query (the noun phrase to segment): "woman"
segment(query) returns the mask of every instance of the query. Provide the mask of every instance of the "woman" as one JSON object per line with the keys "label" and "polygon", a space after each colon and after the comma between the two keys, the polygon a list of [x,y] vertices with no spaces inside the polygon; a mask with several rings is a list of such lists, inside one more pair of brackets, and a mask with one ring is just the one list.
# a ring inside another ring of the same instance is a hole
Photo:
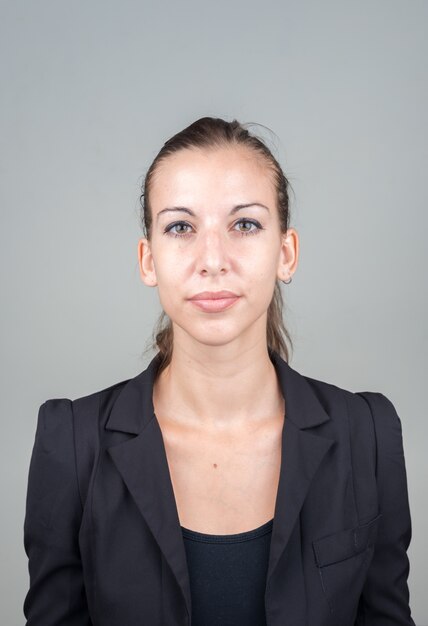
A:
{"label": "woman", "polygon": [[138,243],[139,269],[145,286],[157,287],[163,311],[156,337],[157,353],[145,370],[133,378],[79,399],[50,399],[40,407],[35,443],[30,467],[25,524],[25,548],[29,557],[30,587],[23,606],[28,626],[112,626],[157,625],[292,626],[410,625],[407,549],[412,535],[400,420],[391,402],[382,393],[355,393],[302,375],[288,365],[290,337],[283,323],[280,281],[289,285],[297,266],[299,241],[296,229],[289,227],[288,181],[267,146],[238,123],[205,116],[167,141],[147,172],[142,197],[144,236]]}

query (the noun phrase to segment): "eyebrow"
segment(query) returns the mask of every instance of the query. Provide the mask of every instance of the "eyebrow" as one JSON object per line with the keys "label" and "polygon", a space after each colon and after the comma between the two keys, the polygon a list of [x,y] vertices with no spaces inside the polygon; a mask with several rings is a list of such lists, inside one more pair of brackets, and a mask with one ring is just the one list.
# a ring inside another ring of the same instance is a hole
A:
{"label": "eyebrow", "polygon": [[[161,214],[178,211],[184,212],[192,216],[196,217],[196,214],[190,209],[185,207],[175,206],[173,207],[168,207],[158,212],[156,220],[158,220]],[[242,209],[254,206],[258,206],[265,209],[269,212],[269,208],[261,203],[247,203],[245,204],[239,204],[234,206],[231,210],[229,214],[230,215],[234,214],[238,211]]]}

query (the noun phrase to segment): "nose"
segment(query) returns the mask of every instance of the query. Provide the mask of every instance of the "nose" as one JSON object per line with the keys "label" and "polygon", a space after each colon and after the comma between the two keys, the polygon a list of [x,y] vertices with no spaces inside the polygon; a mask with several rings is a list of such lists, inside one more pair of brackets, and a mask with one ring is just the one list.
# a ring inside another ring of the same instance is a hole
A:
{"label": "nose", "polygon": [[197,265],[197,272],[214,276],[219,273],[223,273],[229,271],[230,267],[230,252],[226,238],[219,232],[213,229],[209,229],[205,234],[200,236],[196,253],[197,257],[196,261]]}

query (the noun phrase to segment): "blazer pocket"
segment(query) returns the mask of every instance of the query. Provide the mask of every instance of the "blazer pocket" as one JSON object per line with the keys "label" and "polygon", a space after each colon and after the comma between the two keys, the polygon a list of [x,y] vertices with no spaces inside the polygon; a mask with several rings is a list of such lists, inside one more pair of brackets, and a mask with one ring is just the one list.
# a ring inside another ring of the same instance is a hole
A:
{"label": "blazer pocket", "polygon": [[382,514],[378,514],[375,518],[367,522],[348,529],[344,529],[312,541],[316,564],[318,568],[323,590],[332,612],[338,609],[342,605],[347,603],[351,606],[359,599],[363,586],[369,562],[373,553],[379,524]]}

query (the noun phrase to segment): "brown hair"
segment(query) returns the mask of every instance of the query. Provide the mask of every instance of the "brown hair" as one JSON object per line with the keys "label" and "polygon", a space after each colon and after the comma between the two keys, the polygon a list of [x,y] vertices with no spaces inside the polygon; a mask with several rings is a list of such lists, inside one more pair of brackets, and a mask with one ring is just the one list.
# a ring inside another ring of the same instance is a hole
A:
{"label": "brown hair", "polygon": [[[251,133],[235,119],[229,122],[220,118],[202,117],[166,141],[146,172],[140,195],[141,221],[145,239],[151,240],[152,214],[150,203],[150,191],[157,168],[167,157],[182,149],[201,148],[219,148],[231,145],[244,145],[263,158],[272,173],[277,195],[277,206],[281,232],[285,233],[289,227],[290,216],[288,188],[290,184],[284,174],[280,165],[262,139]],[[279,281],[277,280],[267,314],[267,344],[269,349],[278,352],[287,362],[289,358],[289,346],[293,351],[293,342],[283,320],[283,310],[284,306]],[[173,349],[173,325],[166,313],[162,311],[153,330],[151,344],[144,350],[157,350],[157,356],[160,362],[157,375],[170,363]]]}

